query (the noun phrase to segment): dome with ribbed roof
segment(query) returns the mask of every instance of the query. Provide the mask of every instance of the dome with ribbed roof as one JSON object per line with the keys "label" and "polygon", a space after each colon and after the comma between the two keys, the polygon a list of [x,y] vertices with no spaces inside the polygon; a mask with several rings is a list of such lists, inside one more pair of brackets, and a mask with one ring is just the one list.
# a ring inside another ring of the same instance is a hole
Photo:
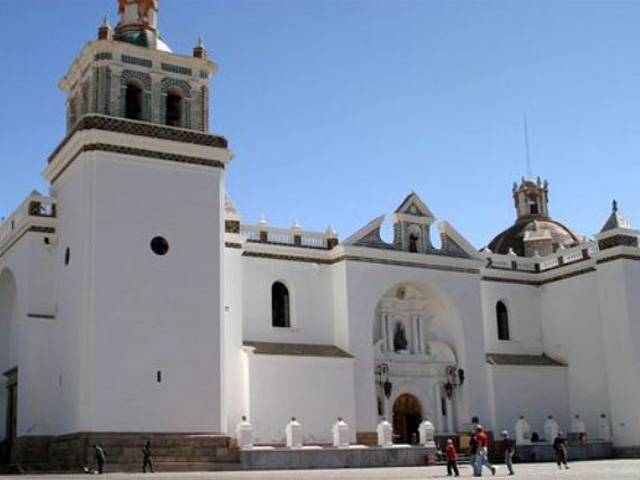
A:
{"label": "dome with ribbed roof", "polygon": [[512,191],[517,212],[517,218],[515,224],[498,234],[488,245],[489,250],[495,253],[502,254],[514,253],[520,256],[546,255],[554,252],[560,248],[567,248],[577,245],[580,241],[579,235],[561,223],[552,219],[549,214],[548,205],[548,183],[539,178],[535,181],[523,178],[519,186],[515,183]]}

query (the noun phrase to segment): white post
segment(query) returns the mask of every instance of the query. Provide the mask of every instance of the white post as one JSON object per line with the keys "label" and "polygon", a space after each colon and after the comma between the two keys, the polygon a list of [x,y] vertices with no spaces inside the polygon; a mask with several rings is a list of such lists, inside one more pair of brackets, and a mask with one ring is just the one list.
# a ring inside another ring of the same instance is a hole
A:
{"label": "white post", "polygon": [[612,442],[612,437],[611,424],[609,420],[605,414],[601,414],[600,419],[599,417],[598,423],[599,439],[605,442]]}
{"label": "white post", "polygon": [[552,443],[558,435],[559,427],[556,421],[554,420],[552,415],[549,415],[547,420],[545,422],[544,427],[545,441]]}
{"label": "white post", "polygon": [[339,417],[337,421],[333,426],[333,447],[349,447],[349,427],[347,423],[340,417]]}
{"label": "white post", "polygon": [[529,424],[525,419],[523,415],[521,415],[514,428],[515,429],[516,441],[516,445],[527,445],[531,444],[531,428]]}
{"label": "white post", "polygon": [[243,449],[251,449],[253,445],[253,429],[252,425],[248,422],[246,417],[243,415],[241,422],[237,426],[236,431],[238,448]]}
{"label": "white post", "polygon": [[380,422],[377,427],[378,445],[385,447],[389,447],[393,445],[392,437],[393,431],[392,427],[389,422],[385,419]]}
{"label": "white post", "polygon": [[301,424],[297,421],[295,417],[292,417],[291,421],[287,425],[285,430],[286,436],[286,446],[289,448],[302,448],[302,428]]}
{"label": "white post", "polygon": [[419,430],[420,444],[424,446],[431,447],[435,446],[434,437],[435,430],[433,425],[427,418],[419,425]]}

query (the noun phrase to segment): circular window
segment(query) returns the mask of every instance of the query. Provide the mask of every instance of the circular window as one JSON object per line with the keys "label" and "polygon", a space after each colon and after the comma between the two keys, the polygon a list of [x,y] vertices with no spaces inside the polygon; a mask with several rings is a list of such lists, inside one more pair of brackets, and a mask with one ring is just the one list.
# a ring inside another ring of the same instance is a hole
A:
{"label": "circular window", "polygon": [[151,241],[150,245],[153,252],[158,255],[164,255],[168,252],[169,248],[169,244],[165,238],[160,236],[155,236]]}

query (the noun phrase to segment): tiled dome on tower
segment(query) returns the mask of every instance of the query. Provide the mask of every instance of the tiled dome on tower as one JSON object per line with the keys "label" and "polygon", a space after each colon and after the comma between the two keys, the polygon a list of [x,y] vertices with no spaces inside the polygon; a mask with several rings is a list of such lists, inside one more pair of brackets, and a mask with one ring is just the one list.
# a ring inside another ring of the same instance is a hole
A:
{"label": "tiled dome on tower", "polygon": [[536,254],[543,256],[551,254],[559,248],[565,248],[577,245],[579,241],[579,236],[564,225],[554,220],[549,216],[548,203],[548,183],[538,177],[536,181],[522,179],[519,187],[515,182],[513,188],[513,195],[517,212],[517,218],[515,224],[499,234],[489,243],[488,247],[493,253],[504,254],[512,252],[520,256],[532,257]]}

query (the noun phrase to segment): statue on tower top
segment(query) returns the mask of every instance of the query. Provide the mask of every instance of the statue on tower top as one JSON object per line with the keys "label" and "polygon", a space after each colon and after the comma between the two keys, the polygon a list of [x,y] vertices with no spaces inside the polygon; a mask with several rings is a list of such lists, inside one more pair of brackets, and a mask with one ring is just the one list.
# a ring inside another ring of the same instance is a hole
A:
{"label": "statue on tower top", "polygon": [[114,33],[114,40],[123,41],[141,46],[170,51],[161,39],[158,30],[158,18],[159,4],[158,0],[118,0],[118,5],[119,21]]}
{"label": "statue on tower top", "polygon": [[128,30],[142,27],[144,29],[156,30],[157,26],[158,0],[118,0],[119,24],[117,29],[124,30]]}

